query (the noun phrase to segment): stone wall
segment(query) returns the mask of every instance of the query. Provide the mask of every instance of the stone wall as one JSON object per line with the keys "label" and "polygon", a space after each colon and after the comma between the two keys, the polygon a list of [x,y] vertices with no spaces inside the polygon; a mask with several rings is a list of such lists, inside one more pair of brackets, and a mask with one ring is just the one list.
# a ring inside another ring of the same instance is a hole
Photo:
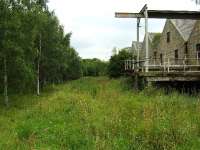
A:
{"label": "stone wall", "polygon": [[[160,65],[161,63],[160,55],[162,54],[163,58],[163,63],[167,63],[169,58],[169,60],[171,65],[177,64],[176,65],[180,64],[182,65],[185,58],[192,59],[187,61],[187,64],[200,64],[200,61],[194,60],[192,60],[197,58],[197,54],[196,45],[199,44],[200,44],[200,21],[197,21],[191,34],[188,41],[185,41],[181,34],[175,26],[170,20],[167,20],[161,36],[160,41],[157,47],[153,49],[152,41],[149,38],[149,57],[151,61],[148,63],[154,65],[152,64]],[[140,60],[145,60],[146,53],[145,50],[145,37],[142,45],[142,49],[140,53]],[[167,33],[170,32],[170,42],[167,42]],[[176,61],[175,58],[175,50],[178,50],[178,58]],[[186,53],[186,42],[187,44],[187,49],[188,53]],[[154,54],[156,51],[156,61],[154,55]]]}
{"label": "stone wall", "polygon": [[[145,45],[146,41],[145,43],[146,36],[145,36],[143,41],[142,48],[140,54],[140,60],[145,60],[146,58],[146,52]],[[150,60],[153,55],[152,43],[149,39],[149,56]]]}
{"label": "stone wall", "polygon": [[[167,20],[163,31],[161,36],[159,46],[158,44],[157,54],[157,58],[161,58],[160,57],[160,54],[164,55],[163,56],[163,62],[168,62],[168,58],[170,59],[170,63],[173,64],[181,64],[182,62],[182,60],[179,60],[175,61],[175,50],[178,50],[178,58],[180,59],[184,59],[185,57],[185,42],[183,38],[182,37],[179,32],[174,25],[170,20]],[[170,41],[168,44],[167,39],[167,33],[170,32]],[[157,63],[160,63],[160,60],[159,59],[155,62]]]}
{"label": "stone wall", "polygon": [[199,61],[195,60],[192,60],[197,58],[197,52],[196,45],[199,44],[200,44],[200,21],[197,21],[193,30],[190,36],[188,43],[188,47],[189,51],[188,52],[188,58],[191,58],[190,62],[189,60],[190,64],[200,64]]}

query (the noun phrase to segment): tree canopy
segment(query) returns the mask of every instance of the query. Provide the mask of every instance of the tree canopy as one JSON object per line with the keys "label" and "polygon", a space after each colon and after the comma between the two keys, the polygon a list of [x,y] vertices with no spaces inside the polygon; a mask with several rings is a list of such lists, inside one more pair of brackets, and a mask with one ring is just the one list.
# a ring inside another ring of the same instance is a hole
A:
{"label": "tree canopy", "polygon": [[82,62],[82,70],[83,76],[102,76],[107,75],[107,69],[108,63],[100,60],[96,58],[92,59],[83,59]]}
{"label": "tree canopy", "polygon": [[127,49],[123,49],[119,51],[119,53],[112,56],[111,56],[108,67],[108,73],[110,77],[115,77],[113,78],[119,77],[125,73],[124,66],[124,62],[125,60],[129,60],[134,59],[131,57],[133,57],[131,52],[126,50]]}
{"label": "tree canopy", "polygon": [[[71,47],[70,43],[71,33],[65,34],[63,29],[54,13],[48,10],[47,4],[47,0],[23,0],[19,1],[13,0],[0,0],[0,72],[0,82],[4,83],[6,75],[7,76],[8,92],[9,93],[13,92],[34,91],[36,90],[37,78],[37,64],[39,61],[39,75],[40,85],[42,86],[49,83],[58,83],[63,82],[67,80],[79,78],[81,75],[81,60],[74,48]],[[0,87],[0,92],[3,92],[4,86],[5,85],[1,84]]]}

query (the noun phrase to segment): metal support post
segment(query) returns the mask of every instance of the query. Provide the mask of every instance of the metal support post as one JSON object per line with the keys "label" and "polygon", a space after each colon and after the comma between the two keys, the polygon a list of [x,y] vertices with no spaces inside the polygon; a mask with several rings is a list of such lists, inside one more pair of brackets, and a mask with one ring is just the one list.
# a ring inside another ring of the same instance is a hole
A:
{"label": "metal support post", "polygon": [[145,60],[146,58],[145,63],[145,72],[148,72],[149,70],[149,59],[148,61],[149,57],[149,40],[148,36],[149,38],[148,33],[148,8],[146,7],[144,12],[145,18],[145,36],[146,34],[145,38],[146,36],[145,41],[145,45],[146,55]]}
{"label": "metal support post", "polygon": [[140,22],[140,18],[137,18],[137,66],[139,70],[139,67],[140,55],[139,44],[139,34]]}

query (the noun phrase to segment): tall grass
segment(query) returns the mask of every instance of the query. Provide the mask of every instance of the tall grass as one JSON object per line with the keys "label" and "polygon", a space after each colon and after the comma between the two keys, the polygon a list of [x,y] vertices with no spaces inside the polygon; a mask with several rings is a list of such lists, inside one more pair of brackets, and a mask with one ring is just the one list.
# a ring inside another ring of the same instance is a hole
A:
{"label": "tall grass", "polygon": [[147,88],[140,92],[133,91],[125,79],[115,80],[104,77],[98,78],[84,78],[61,85],[53,86],[46,89],[40,97],[29,95],[14,95],[9,98],[12,100],[12,105],[9,110],[1,106],[0,109],[0,149],[68,149],[75,150],[80,149],[91,150],[95,149],[100,150],[115,150],[150,149],[154,150],[179,149],[199,149],[200,145],[200,102],[198,97],[193,97],[179,94],[175,92],[167,95],[161,90],[151,88]]}

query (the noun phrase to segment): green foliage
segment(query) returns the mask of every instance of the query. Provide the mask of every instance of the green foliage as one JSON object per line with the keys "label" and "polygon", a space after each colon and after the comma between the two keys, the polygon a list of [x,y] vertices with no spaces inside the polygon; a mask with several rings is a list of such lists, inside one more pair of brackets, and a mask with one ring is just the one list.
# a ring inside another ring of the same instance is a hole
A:
{"label": "green foliage", "polygon": [[199,138],[200,140],[200,104],[199,97],[193,97],[179,94],[175,92],[165,95],[162,90],[152,88],[145,88],[143,91],[137,92],[127,87],[128,80],[124,78],[117,80],[100,77],[96,78],[89,77],[78,80],[72,81],[62,85],[50,86],[46,89],[40,97],[29,95],[14,95],[11,97],[13,101],[12,105],[9,110],[0,105],[0,122],[2,122],[0,129],[0,149],[88,149],[123,150],[132,149],[165,150],[181,149],[185,150],[190,149],[198,150],[200,145]]}
{"label": "green foliage", "polygon": [[108,67],[108,73],[110,77],[119,77],[124,74],[124,61],[126,60],[130,60],[132,59],[132,55],[131,52],[125,51],[127,50],[121,49],[123,50],[119,51],[119,53],[113,56],[111,56]]}
{"label": "green foliage", "polygon": [[82,68],[83,76],[103,76],[107,75],[107,67],[108,63],[95,58],[93,59],[83,59],[82,62]]}
{"label": "green foliage", "polygon": [[152,48],[155,49],[157,48],[160,41],[161,33],[156,33],[156,34],[153,39],[152,44]]}
{"label": "green foliage", "polygon": [[17,135],[19,139],[23,141],[24,140],[29,140],[29,139],[33,134],[32,128],[32,124],[31,124],[27,122],[23,123],[25,124],[22,124],[16,128]]}
{"label": "green foliage", "polygon": [[[36,86],[37,69],[37,65],[38,59],[40,62],[40,82],[42,86],[49,83],[60,83],[72,79],[78,79],[81,75],[81,61],[78,55],[75,50],[71,47],[70,43],[71,33],[65,34],[63,29],[54,13],[48,10],[47,5],[47,0],[33,0],[13,1],[9,1],[1,0],[0,3],[0,71],[0,82],[3,83],[4,68],[3,64],[5,58],[7,60],[7,64],[8,85],[9,93],[16,92],[31,91],[35,90]],[[0,92],[3,92],[3,84],[0,84]],[[41,45],[41,51],[39,50]]]}

